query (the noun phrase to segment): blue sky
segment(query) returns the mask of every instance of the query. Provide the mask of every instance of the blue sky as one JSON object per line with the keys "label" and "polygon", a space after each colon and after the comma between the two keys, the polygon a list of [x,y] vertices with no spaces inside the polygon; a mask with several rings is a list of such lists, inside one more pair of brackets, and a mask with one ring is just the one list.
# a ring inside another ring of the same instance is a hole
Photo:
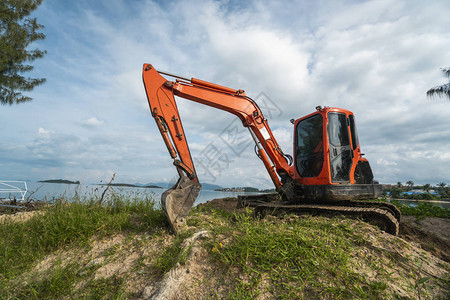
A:
{"label": "blue sky", "polygon": [[[288,121],[311,113],[316,105],[343,107],[356,113],[362,149],[371,164],[377,179],[383,183],[412,180],[416,183],[450,183],[450,102],[442,99],[428,100],[424,94],[430,87],[446,83],[438,68],[450,65],[449,5],[447,1],[395,0],[360,1],[135,1],[116,0],[102,1],[79,1],[45,0],[35,13],[47,38],[31,46],[47,50],[48,54],[36,63],[32,76],[47,78],[47,82],[28,94],[35,99],[30,103],[0,107],[0,171],[4,180],[61,178],[90,183],[108,180],[116,172],[116,182],[153,182],[174,180],[176,173],[149,111],[141,77],[142,63],[151,63],[159,69],[232,87],[244,89],[248,95],[275,108],[269,122],[285,153],[292,153],[292,126]],[[235,116],[180,99],[178,103],[201,181],[227,186],[244,186],[271,187],[271,182],[263,166],[250,147],[237,156],[223,138],[223,131],[234,124]],[[209,167],[203,168],[207,155],[213,148],[215,156]]]}

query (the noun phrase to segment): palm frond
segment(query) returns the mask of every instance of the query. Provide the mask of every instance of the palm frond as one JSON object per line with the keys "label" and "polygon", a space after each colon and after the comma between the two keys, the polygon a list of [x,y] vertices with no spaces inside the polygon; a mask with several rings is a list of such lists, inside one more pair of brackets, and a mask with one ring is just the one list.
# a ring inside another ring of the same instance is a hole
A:
{"label": "palm frond", "polygon": [[441,68],[441,70],[446,77],[449,78],[449,83],[448,83],[438,86],[432,88],[427,91],[427,97],[432,98],[437,97],[448,98],[450,101],[450,67],[445,67],[447,68]]}

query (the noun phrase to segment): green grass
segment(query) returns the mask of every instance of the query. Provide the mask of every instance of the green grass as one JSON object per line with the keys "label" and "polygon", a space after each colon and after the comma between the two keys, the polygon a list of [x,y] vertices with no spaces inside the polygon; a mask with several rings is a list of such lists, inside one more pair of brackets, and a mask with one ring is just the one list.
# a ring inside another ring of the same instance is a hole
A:
{"label": "green grass", "polygon": [[[364,239],[353,230],[351,225],[354,221],[339,219],[331,220],[324,218],[304,217],[306,218],[288,217],[281,220],[274,218],[270,220],[254,220],[248,213],[231,216],[232,221],[219,226],[213,225],[211,229],[215,234],[215,238],[208,245],[215,260],[231,273],[236,269],[243,278],[236,278],[233,283],[234,287],[227,296],[231,299],[252,299],[263,293],[268,293],[277,299],[312,298],[383,298],[386,285],[381,271],[380,280],[370,282],[361,275],[352,270],[350,261],[353,248],[363,245]],[[268,290],[261,290],[260,284],[269,281]],[[223,245],[221,239],[232,238],[230,243]],[[219,214],[215,217],[226,217]]]}
{"label": "green grass", "polygon": [[[37,278],[29,282],[21,283],[8,287],[13,289],[13,298],[22,299],[51,299],[67,297],[74,298],[97,299],[126,299],[126,294],[123,288],[123,278],[114,275],[109,278],[101,278],[96,280],[88,278],[95,272],[96,268],[90,268],[81,273],[82,267],[76,263],[69,263],[64,266],[59,262],[47,271],[47,275],[42,278]],[[88,280],[79,290],[74,290],[74,285],[81,280]],[[0,296],[0,298],[9,298],[7,294]]]}
{"label": "green grass", "polygon": [[174,239],[171,245],[164,249],[158,257],[155,262],[151,267],[151,270],[159,275],[158,277],[161,278],[165,273],[171,269],[178,263],[184,264],[191,249],[183,249],[182,244],[185,239],[191,235],[191,232],[185,232],[177,235]]}
{"label": "green grass", "polygon": [[421,217],[425,217],[427,216],[431,217],[450,218],[450,210],[436,206],[426,202],[418,202],[418,206],[411,206],[402,204],[398,201],[394,200],[391,202],[398,207],[403,215],[412,215]]}
{"label": "green grass", "polygon": [[14,296],[19,299],[39,298],[40,299],[57,298],[67,294],[76,276],[77,264],[68,264],[63,267],[59,264],[49,269],[49,275],[39,280],[23,283],[25,284],[16,284],[14,287]]}
{"label": "green grass", "polygon": [[124,279],[120,277],[114,275],[109,278],[105,278],[94,280],[89,281],[84,288],[87,292],[83,296],[83,298],[90,299],[126,299],[127,295],[123,289],[122,286]]}
{"label": "green grass", "polygon": [[[442,208],[427,202],[418,201],[416,206],[412,206],[404,204],[397,200],[393,200],[390,202],[396,206],[400,209],[402,215],[412,215],[420,217],[433,217],[446,218],[450,218],[450,209]],[[372,201],[388,202],[388,199],[384,198],[380,198]]]}
{"label": "green grass", "polygon": [[[48,254],[68,246],[88,247],[92,237],[99,237],[111,235],[120,232],[143,232],[152,233],[157,228],[166,228],[167,226],[164,214],[160,209],[156,209],[153,199],[133,199],[114,196],[109,200],[101,205],[94,199],[85,202],[77,201],[70,202],[62,200],[57,201],[54,205],[44,208],[42,215],[37,214],[26,221],[20,222],[5,221],[0,224],[0,291],[10,291],[15,296],[39,298],[59,297],[61,293],[65,294],[78,276],[74,270],[79,270],[76,266],[67,265],[63,267],[55,267],[48,278],[23,285],[17,292],[11,291],[14,279],[28,271]],[[95,285],[96,289],[101,290],[102,283],[98,281]]]}

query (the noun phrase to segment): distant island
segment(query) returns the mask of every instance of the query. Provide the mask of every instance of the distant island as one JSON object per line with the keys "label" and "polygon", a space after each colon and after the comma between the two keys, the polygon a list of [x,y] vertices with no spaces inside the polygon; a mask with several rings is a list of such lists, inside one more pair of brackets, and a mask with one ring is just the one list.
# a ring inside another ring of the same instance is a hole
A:
{"label": "distant island", "polygon": [[275,189],[265,189],[261,190],[257,188],[251,187],[233,187],[231,188],[223,188],[215,189],[215,191],[230,192],[253,192],[270,193],[275,192]]}
{"label": "distant island", "polygon": [[110,183],[108,184],[97,184],[100,185],[116,186],[119,187],[130,187],[147,188],[162,188],[162,187],[155,185],[138,185],[134,184],[120,183]]}
{"label": "distant island", "polygon": [[[177,182],[169,182],[171,183],[165,182],[149,182],[145,184],[140,183],[136,183],[130,184],[137,187],[162,188],[170,188]],[[207,183],[201,183],[202,187],[202,190],[213,190],[222,188],[223,187],[218,185]]]}
{"label": "distant island", "polygon": [[51,180],[46,180],[38,181],[39,182],[46,183],[50,183],[67,184],[80,184],[80,181],[74,181],[59,179],[53,179]]}

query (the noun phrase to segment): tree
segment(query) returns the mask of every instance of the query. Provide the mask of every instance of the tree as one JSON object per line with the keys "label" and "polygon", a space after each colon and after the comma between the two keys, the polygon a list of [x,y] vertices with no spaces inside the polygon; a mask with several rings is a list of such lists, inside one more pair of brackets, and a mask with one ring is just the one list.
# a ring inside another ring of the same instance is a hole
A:
{"label": "tree", "polygon": [[406,182],[406,185],[410,187],[410,188],[414,186],[414,182],[410,180]]}
{"label": "tree", "polygon": [[0,3],[0,104],[11,104],[31,101],[30,97],[22,95],[21,91],[30,91],[35,87],[45,82],[45,78],[25,78],[19,74],[31,71],[35,68],[27,63],[35,60],[44,56],[46,52],[37,49],[27,50],[28,46],[35,41],[44,39],[45,35],[37,30],[44,28],[43,26],[37,23],[36,18],[31,18],[30,14],[41,4],[42,0],[2,0]]}
{"label": "tree", "polygon": [[442,71],[444,75],[445,76],[449,79],[449,83],[448,83],[438,86],[432,88],[427,91],[427,96],[429,97],[433,97],[435,96],[447,98],[450,100],[450,67],[446,67],[448,68],[441,68]]}
{"label": "tree", "polygon": [[397,182],[397,186],[400,190],[402,187],[402,183],[401,182]]}
{"label": "tree", "polygon": [[390,196],[393,198],[400,198],[401,194],[401,191],[397,188],[392,188],[389,192]]}
{"label": "tree", "polygon": [[431,188],[431,184],[428,183],[423,185],[423,189],[428,193],[429,192]]}

